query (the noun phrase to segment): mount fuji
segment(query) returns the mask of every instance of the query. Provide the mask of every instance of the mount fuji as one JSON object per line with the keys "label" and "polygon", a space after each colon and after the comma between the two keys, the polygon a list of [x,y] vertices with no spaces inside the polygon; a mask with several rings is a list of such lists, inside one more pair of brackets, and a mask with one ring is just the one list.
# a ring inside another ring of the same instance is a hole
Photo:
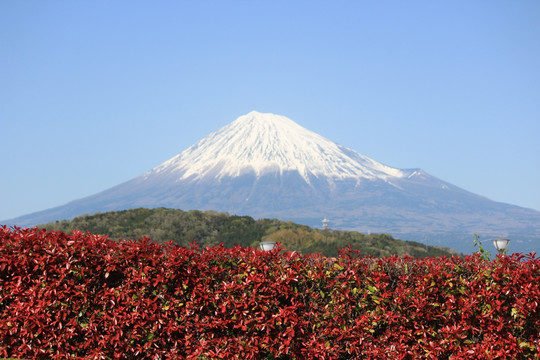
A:
{"label": "mount fuji", "polygon": [[540,212],[494,201],[469,192],[434,177],[420,169],[398,169],[382,164],[351,149],[340,145],[302,127],[284,116],[253,111],[228,124],[157,167],[131,180],[97,194],[54,208],[8,220],[2,223],[24,226],[71,218],[84,214],[141,207],[164,207],[223,211],[260,218],[268,217],[289,220],[312,226],[320,226],[322,218],[328,217],[332,228],[370,232],[384,232],[405,240],[414,240],[453,248],[466,253],[475,250],[472,246],[473,233],[478,233],[482,238],[511,237],[511,252],[527,252],[540,250]]}

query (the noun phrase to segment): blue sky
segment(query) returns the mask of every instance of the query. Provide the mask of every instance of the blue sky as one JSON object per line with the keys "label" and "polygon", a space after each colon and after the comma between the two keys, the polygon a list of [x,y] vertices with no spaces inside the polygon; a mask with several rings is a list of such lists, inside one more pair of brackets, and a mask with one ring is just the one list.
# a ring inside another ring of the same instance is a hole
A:
{"label": "blue sky", "polygon": [[106,189],[137,176],[176,155],[206,135],[252,110],[282,114],[307,128],[385,164],[400,168],[420,168],[450,183],[492,199],[540,210],[540,2],[535,0],[505,1],[276,1],[5,1],[0,2],[0,194],[0,220],[54,207]]}

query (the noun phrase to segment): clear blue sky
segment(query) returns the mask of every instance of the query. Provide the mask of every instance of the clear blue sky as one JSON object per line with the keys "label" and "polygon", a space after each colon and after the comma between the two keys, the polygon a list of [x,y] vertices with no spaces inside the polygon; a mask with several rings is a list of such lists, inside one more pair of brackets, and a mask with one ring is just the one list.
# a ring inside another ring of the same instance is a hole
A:
{"label": "clear blue sky", "polygon": [[3,0],[0,7],[0,220],[50,208],[106,189],[137,176],[176,155],[206,135],[251,110],[283,114],[303,126],[385,164],[400,168],[422,168],[432,175],[488,198],[540,210],[540,2],[536,0],[504,1],[176,1],[34,1]]}

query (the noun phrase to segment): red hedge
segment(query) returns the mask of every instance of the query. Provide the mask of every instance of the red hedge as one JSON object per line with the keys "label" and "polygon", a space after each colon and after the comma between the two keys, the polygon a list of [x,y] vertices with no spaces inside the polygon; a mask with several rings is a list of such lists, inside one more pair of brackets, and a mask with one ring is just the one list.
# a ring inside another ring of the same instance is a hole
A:
{"label": "red hedge", "polygon": [[490,262],[478,256],[420,259],[395,257],[385,258],[359,257],[356,251],[343,251],[337,260],[315,255],[304,256],[278,249],[268,252],[250,248],[186,248],[158,245],[145,238],[135,241],[113,242],[102,236],[80,233],[70,234],[34,229],[0,228],[0,356],[33,359],[130,359],[134,358],[163,359],[514,359],[540,358],[540,260],[532,255],[501,256]]}

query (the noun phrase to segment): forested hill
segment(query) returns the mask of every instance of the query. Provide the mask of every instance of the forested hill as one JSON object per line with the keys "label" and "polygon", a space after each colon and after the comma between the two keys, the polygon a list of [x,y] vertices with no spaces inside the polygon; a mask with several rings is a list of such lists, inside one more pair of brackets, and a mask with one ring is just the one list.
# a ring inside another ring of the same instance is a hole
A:
{"label": "forested hill", "polygon": [[256,247],[262,241],[274,241],[280,243],[289,250],[295,250],[303,254],[318,252],[328,256],[336,256],[339,249],[349,246],[355,249],[360,249],[363,255],[385,256],[406,254],[417,257],[438,256],[456,254],[451,249],[425,245],[417,242],[397,240],[387,234],[373,234],[367,235],[357,232],[314,229],[306,226],[274,219],[265,219],[255,220],[248,216],[239,216],[213,211],[202,212],[197,210],[186,211],[162,208],[152,209],[141,208],[80,216],[70,221],[60,221],[38,225],[38,227],[69,233],[73,230],[88,231],[94,234],[108,235],[112,239],[137,239],[145,236],[159,243],[171,241],[183,247],[195,242],[202,246],[218,245],[222,242],[226,248],[236,245]]}

